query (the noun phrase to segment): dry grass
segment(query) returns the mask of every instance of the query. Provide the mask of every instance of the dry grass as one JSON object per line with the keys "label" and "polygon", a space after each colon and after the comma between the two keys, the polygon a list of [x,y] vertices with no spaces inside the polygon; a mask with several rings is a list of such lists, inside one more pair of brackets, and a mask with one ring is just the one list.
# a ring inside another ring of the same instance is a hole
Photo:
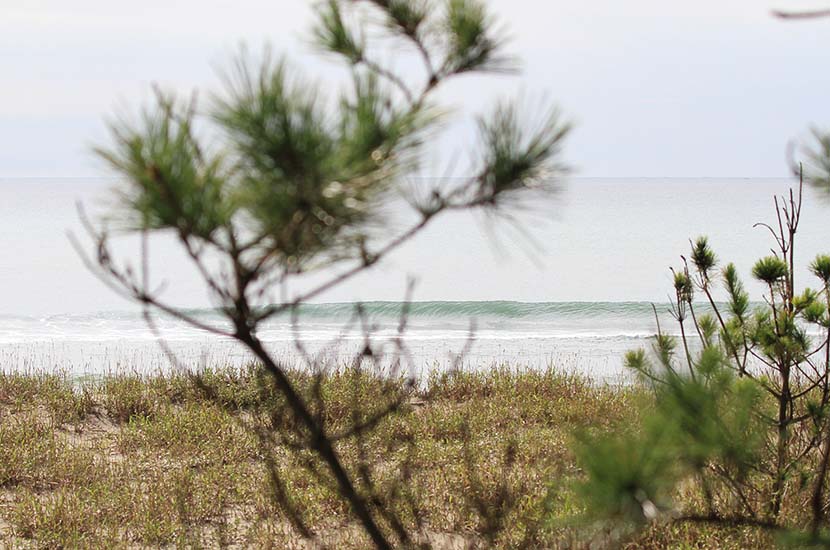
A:
{"label": "dry grass", "polygon": [[[265,402],[278,411],[278,399],[264,390],[259,372],[226,370],[204,373],[201,386],[186,376],[116,376],[78,386],[65,376],[0,374],[0,539],[9,547],[138,548],[159,546],[298,548],[313,547],[301,541],[283,512],[271,497],[264,456],[273,456],[293,502],[324,543],[335,548],[364,548],[367,543],[333,490],[305,466],[303,453],[291,453],[278,445],[267,448],[251,430]],[[579,475],[569,448],[574,434],[590,428],[610,428],[620,422],[632,422],[646,397],[635,388],[599,386],[574,375],[495,368],[484,372],[432,377],[420,390],[348,370],[327,375],[319,389],[327,425],[333,433],[350,423],[357,404],[385,402],[392,395],[405,395],[409,404],[388,417],[360,441],[347,438],[337,447],[356,476],[359,463],[371,464],[380,492],[396,487],[404,463],[409,473],[406,496],[415,506],[400,509],[403,518],[414,525],[414,508],[423,526],[421,536],[438,548],[497,547],[573,547],[588,544],[570,520],[580,512],[570,485]],[[745,547],[763,540],[757,533],[685,525],[653,529],[630,546],[654,548]],[[295,383],[306,391],[314,390],[310,377],[295,373]]]}

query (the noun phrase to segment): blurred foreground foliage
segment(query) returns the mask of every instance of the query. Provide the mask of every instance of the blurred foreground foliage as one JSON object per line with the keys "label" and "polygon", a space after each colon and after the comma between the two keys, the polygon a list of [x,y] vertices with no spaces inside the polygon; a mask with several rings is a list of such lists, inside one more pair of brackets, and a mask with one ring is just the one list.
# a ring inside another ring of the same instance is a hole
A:
{"label": "blurred foreground foliage", "polygon": [[[135,123],[126,118],[112,124],[112,143],[96,151],[120,176],[121,209],[109,216],[115,231],[141,234],[140,259],[135,264],[119,262],[112,252],[111,225],[86,223],[96,247],[86,263],[111,288],[143,306],[148,324],[156,331],[156,314],[172,315],[204,331],[241,342],[265,371],[272,391],[283,398],[267,415],[267,423],[250,427],[263,448],[259,457],[269,471],[269,485],[262,490],[281,509],[296,537],[318,542],[326,538],[289,490],[298,481],[296,470],[285,471],[282,450],[290,449],[318,490],[330,491],[375,548],[430,546],[417,501],[412,499],[412,472],[404,467],[390,473],[374,459],[372,432],[406,405],[408,393],[392,390],[371,401],[354,397],[346,426],[331,426],[326,412],[331,404],[322,387],[329,365],[307,352],[298,336],[294,346],[316,383],[298,386],[283,362],[268,351],[258,335],[262,323],[279,314],[290,314],[297,324],[298,306],[359,274],[411,239],[445,211],[475,210],[510,215],[520,201],[554,189],[566,170],[560,152],[570,128],[552,105],[525,114],[516,102],[500,102],[477,120],[479,142],[465,153],[469,164],[463,177],[432,181],[419,180],[427,144],[435,143],[450,110],[438,101],[446,82],[463,76],[515,72],[516,62],[507,52],[499,24],[480,0],[328,0],[315,4],[316,23],[309,34],[316,48],[345,67],[346,83],[311,81],[287,59],[274,60],[267,54],[258,62],[243,54],[224,75],[225,89],[213,97],[207,109],[158,91],[156,105],[142,112]],[[152,280],[149,235],[158,232],[172,233],[198,272],[206,290],[226,322],[213,324],[174,304]],[[390,381],[415,368],[404,342],[407,308],[402,308],[399,334],[384,346],[373,338],[371,321],[359,305],[347,329],[358,326],[363,345],[349,362],[357,372],[387,361]],[[506,526],[503,517],[512,504],[504,493],[476,501],[491,543]],[[409,206],[411,225],[403,229],[384,218],[384,209],[395,199]],[[291,295],[295,280],[318,272],[308,291]],[[217,388],[196,376],[197,387],[218,400]],[[478,486],[482,475],[472,460],[467,463],[471,483]],[[398,454],[412,446],[404,438],[386,450]],[[349,445],[356,445],[357,460],[347,459]],[[463,418],[457,434],[470,438]]]}

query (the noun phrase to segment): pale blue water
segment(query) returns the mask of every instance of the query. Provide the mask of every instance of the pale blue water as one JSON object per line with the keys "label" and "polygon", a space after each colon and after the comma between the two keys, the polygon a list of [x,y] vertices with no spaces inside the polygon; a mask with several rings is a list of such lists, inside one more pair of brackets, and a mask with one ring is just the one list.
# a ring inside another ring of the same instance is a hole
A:
{"label": "pale blue water", "polygon": [[[446,367],[469,340],[472,328],[475,339],[464,361],[469,368],[484,368],[501,362],[534,367],[553,365],[603,378],[620,377],[624,351],[647,344],[656,327],[650,302],[658,303],[663,329],[672,328],[664,305],[672,286],[668,266],[679,264],[679,255],[688,252],[688,239],[707,233],[719,257],[736,263],[756,301],[761,299],[760,287],[748,280],[753,260],[767,253],[771,242],[762,230],[751,228],[754,222],[773,220],[772,194],[786,192],[790,180],[636,179],[575,180],[562,187],[561,193],[523,215],[527,239],[479,217],[464,215],[445,218],[375,270],[321,297],[322,303],[303,307],[298,328],[287,318],[273,319],[259,334],[276,355],[288,362],[302,361],[294,340],[299,336],[308,350],[342,363],[362,342],[360,331],[344,331],[356,300],[364,300],[378,342],[394,338],[408,275],[418,278],[405,339],[414,370]],[[171,367],[141,316],[130,304],[116,297],[85,270],[65,235],[67,230],[80,234],[75,204],[78,199],[93,207],[105,197],[110,183],[73,180],[0,181],[0,314],[0,368],[68,369],[78,374],[118,369],[153,370]],[[162,238],[153,243],[154,281],[168,281],[168,299],[210,322],[221,324],[190,268],[169,239]],[[216,339],[172,319],[159,320],[164,337],[185,365],[244,363],[249,357],[234,343]],[[817,252],[830,252],[830,206],[819,192],[807,189],[797,250],[797,262],[805,266]],[[118,249],[122,258],[135,257],[129,240]],[[806,268],[797,273],[797,284],[809,283]],[[314,283],[308,280],[289,290],[295,292]]]}

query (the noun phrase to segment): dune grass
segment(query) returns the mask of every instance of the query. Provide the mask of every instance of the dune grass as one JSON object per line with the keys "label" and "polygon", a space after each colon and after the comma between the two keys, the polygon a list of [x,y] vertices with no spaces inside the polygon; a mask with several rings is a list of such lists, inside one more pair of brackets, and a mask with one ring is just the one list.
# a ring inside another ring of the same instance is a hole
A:
{"label": "dune grass", "polygon": [[[307,468],[302,455],[275,444],[268,449],[250,426],[264,400],[278,399],[263,392],[261,373],[255,369],[206,371],[197,384],[191,377],[119,375],[79,384],[64,375],[0,374],[0,539],[6,547],[140,548],[145,547],[315,547],[302,541],[272,496],[266,457],[277,462],[290,498],[323,542],[333,548],[365,548],[367,542],[332,489]],[[649,396],[635,387],[592,384],[588,379],[558,372],[498,368],[449,376],[435,375],[418,388],[347,369],[327,375],[318,387],[328,427],[333,433],[353,419],[355,404],[379,402],[394,394],[406,396],[406,405],[381,422],[360,443],[346,439],[337,445],[347,465],[371,462],[379,485],[394,484],[404,462],[409,470],[406,496],[416,504],[425,539],[438,548],[497,547],[557,548],[587,545],[585,525],[575,527],[574,520],[581,512],[572,487],[580,475],[570,448],[578,433],[633,422]],[[654,529],[628,544],[632,547],[746,547],[765,542],[763,535],[752,531],[683,525]],[[298,372],[293,375],[298,387],[311,389],[311,378]]]}

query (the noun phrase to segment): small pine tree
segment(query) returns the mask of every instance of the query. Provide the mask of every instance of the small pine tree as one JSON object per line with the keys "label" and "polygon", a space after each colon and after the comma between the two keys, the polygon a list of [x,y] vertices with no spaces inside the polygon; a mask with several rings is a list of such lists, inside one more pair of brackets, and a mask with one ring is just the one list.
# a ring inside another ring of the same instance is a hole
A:
{"label": "small pine tree", "polygon": [[[677,321],[683,350],[677,358],[677,337],[658,332],[650,355],[644,349],[628,352],[625,362],[652,391],[655,407],[645,415],[641,426],[611,435],[595,434],[584,439],[579,453],[588,479],[580,487],[590,512],[631,531],[655,521],[691,521],[730,525],[749,525],[779,531],[809,527],[812,538],[819,537],[828,503],[825,490],[830,445],[827,440],[830,394],[830,256],[818,255],[809,268],[821,286],[796,293],[793,252],[801,211],[801,187],[776,202],[777,225],[756,224],[769,230],[776,242],[775,254],[757,260],[751,275],[765,286],[764,305],[751,310],[749,297],[732,263],[718,271],[716,257],[704,236],[692,243],[690,260],[674,271],[675,299],[670,311]],[[697,503],[678,507],[672,499],[681,483],[696,488]],[[811,501],[811,515],[785,518],[782,511],[798,509],[805,500]],[[721,281],[729,299],[725,305],[714,301],[712,288]],[[703,303],[694,300],[696,292],[703,294]]]}
{"label": "small pine tree", "polygon": [[[310,401],[291,381],[284,363],[267,351],[257,331],[264,321],[284,313],[368,269],[446,212],[473,209],[502,211],[509,197],[548,189],[562,172],[561,147],[570,128],[552,107],[532,113],[534,124],[527,125],[515,104],[502,103],[478,122],[480,141],[471,158],[478,159],[472,176],[408,194],[410,175],[417,173],[425,144],[441,129],[444,112],[436,97],[446,82],[466,75],[502,73],[515,69],[485,5],[477,0],[329,0],[318,4],[312,38],[321,51],[337,56],[349,70],[351,84],[339,91],[303,79],[287,60],[254,65],[241,58],[227,76],[227,88],[206,112],[161,93],[156,107],[145,112],[137,126],[119,122],[112,127],[113,144],[96,150],[121,177],[122,221],[143,235],[159,231],[172,232],[198,271],[228,325],[214,326],[169,303],[151,284],[146,251],[137,268],[115,262],[107,229],[90,226],[96,253],[89,265],[111,286],[146,308],[148,321],[156,311],[172,315],[200,329],[241,342],[263,366],[292,417],[292,444],[311,452],[316,473],[322,469],[376,548],[413,544],[409,529],[381,496],[344,465],[335,441],[362,433],[398,404],[364,403],[351,430],[332,434]],[[411,227],[379,241],[369,228],[383,226],[382,207],[391,194],[404,194],[417,219]],[[275,304],[267,299],[278,287],[326,267],[337,274],[288,301]],[[423,68],[419,77],[398,73],[380,60],[381,48],[411,53]],[[220,143],[201,140],[194,127],[211,127]],[[309,532],[298,519],[295,525],[303,535]]]}

